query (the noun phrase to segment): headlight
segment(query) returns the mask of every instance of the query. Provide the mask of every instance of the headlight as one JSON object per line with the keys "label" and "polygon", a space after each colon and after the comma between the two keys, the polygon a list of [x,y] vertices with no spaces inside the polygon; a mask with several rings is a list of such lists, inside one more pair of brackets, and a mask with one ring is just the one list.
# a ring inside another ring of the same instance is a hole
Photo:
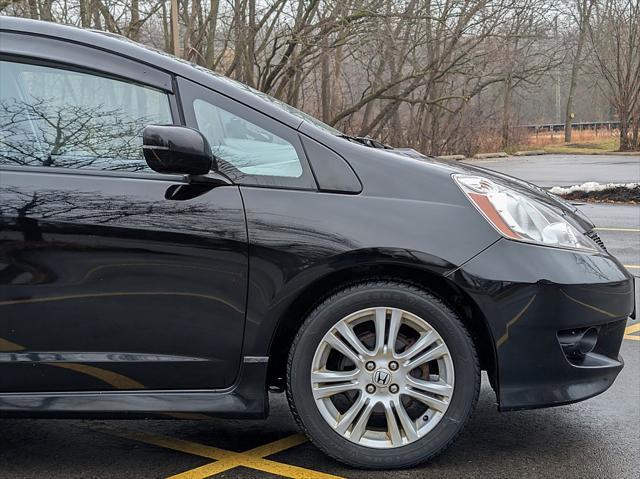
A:
{"label": "headlight", "polygon": [[542,244],[550,246],[596,251],[596,249],[589,239],[579,232],[560,215],[543,203],[484,177],[471,175],[456,174],[452,177],[465,194],[496,230],[506,237],[515,240]]}

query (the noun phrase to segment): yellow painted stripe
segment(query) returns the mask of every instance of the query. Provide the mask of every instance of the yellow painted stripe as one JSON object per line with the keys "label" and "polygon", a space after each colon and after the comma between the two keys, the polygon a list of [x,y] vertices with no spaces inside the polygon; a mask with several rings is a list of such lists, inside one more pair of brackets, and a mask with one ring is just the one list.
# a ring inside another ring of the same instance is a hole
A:
{"label": "yellow painted stripe", "polygon": [[640,323],[632,325],[631,325],[626,328],[625,331],[625,335],[634,333],[640,331]]}
{"label": "yellow painted stripe", "polygon": [[235,461],[225,460],[211,463],[168,477],[167,479],[203,479],[208,478],[239,466]]}
{"label": "yellow painted stripe", "polygon": [[107,433],[145,443],[190,454],[217,460],[233,459],[239,454],[237,453],[189,441],[156,434],[143,433],[131,431],[119,431],[105,430]]}
{"label": "yellow painted stripe", "polygon": [[604,227],[600,228],[594,228],[595,230],[600,231],[605,231],[624,232],[640,232],[640,229],[632,228],[611,228]]}
{"label": "yellow painted stripe", "polygon": [[628,335],[624,336],[624,339],[629,340],[631,340],[640,341],[640,336],[635,336]]}
{"label": "yellow painted stripe", "polygon": [[622,265],[628,269],[640,269],[640,265]]}
{"label": "yellow painted stripe", "polygon": [[243,466],[280,476],[287,477],[293,479],[343,479],[338,476],[296,466],[281,463],[265,459],[256,458],[247,461],[243,461]]}
{"label": "yellow painted stripe", "polygon": [[239,458],[235,461],[228,460],[220,461],[209,464],[178,474],[172,476],[167,479],[204,479],[236,467],[245,467],[283,477],[294,479],[342,479],[341,477],[309,469],[260,458],[255,458],[251,456],[243,454],[238,454]]}
{"label": "yellow painted stripe", "polygon": [[265,445],[257,447],[246,452],[245,454],[261,457],[266,457],[283,451],[289,449],[307,442],[307,438],[302,434],[295,434]]}
{"label": "yellow painted stripe", "polygon": [[110,434],[165,448],[212,459],[219,460],[173,476],[169,479],[204,479],[236,467],[242,466],[293,479],[342,479],[336,476],[296,466],[281,463],[262,458],[266,455],[274,454],[306,442],[304,436],[296,434],[263,446],[258,447],[244,453],[233,452],[184,440],[156,434],[139,433],[131,431],[123,432],[119,431],[103,430]]}

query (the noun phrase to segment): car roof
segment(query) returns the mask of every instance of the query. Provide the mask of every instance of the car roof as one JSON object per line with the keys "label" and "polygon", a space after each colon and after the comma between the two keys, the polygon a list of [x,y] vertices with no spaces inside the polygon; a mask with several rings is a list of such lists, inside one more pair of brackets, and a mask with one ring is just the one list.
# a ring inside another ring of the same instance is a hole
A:
{"label": "car roof", "polygon": [[12,17],[0,16],[0,31],[4,31],[48,37],[61,41],[65,41],[100,49],[127,58],[185,78],[212,89],[219,93],[234,99],[254,109],[262,112],[291,127],[298,128],[302,122],[299,118],[249,90],[248,88],[224,76],[158,50],[153,49],[132,41],[121,35],[42,21]]}

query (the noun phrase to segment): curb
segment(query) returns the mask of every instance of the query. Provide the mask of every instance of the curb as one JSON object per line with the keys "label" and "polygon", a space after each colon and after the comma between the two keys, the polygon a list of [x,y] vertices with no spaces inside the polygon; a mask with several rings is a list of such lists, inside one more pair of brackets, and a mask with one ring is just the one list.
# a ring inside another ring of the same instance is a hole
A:
{"label": "curb", "polygon": [[474,155],[473,158],[475,159],[479,159],[500,158],[505,158],[509,156],[506,152],[496,152],[492,153],[479,153]]}
{"label": "curb", "polygon": [[524,150],[520,151],[515,151],[512,156],[529,156],[544,155],[548,153],[544,150]]}

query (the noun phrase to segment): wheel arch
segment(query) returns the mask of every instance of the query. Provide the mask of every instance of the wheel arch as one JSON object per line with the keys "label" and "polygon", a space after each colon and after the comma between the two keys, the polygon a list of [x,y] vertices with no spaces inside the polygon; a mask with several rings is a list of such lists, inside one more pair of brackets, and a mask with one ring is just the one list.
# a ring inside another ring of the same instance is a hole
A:
{"label": "wheel arch", "polygon": [[269,353],[268,384],[274,390],[283,390],[286,371],[286,363],[291,343],[297,331],[313,308],[329,295],[354,283],[370,280],[384,279],[413,284],[439,297],[458,313],[471,335],[478,352],[481,368],[487,371],[492,387],[498,393],[497,359],[495,345],[485,317],[476,303],[449,279],[438,273],[415,265],[388,263],[378,261],[372,264],[363,264],[332,272],[317,279],[305,287],[290,304],[279,318],[270,342]]}

